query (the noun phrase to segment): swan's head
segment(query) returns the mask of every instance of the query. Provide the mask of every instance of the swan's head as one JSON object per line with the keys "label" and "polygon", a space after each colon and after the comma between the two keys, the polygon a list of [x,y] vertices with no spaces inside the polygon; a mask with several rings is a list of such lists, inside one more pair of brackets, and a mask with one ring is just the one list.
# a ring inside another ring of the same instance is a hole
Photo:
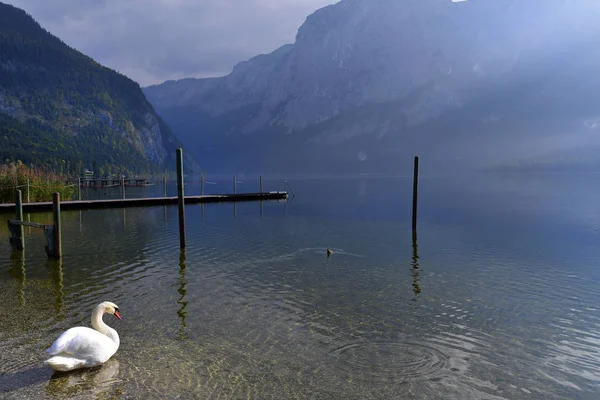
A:
{"label": "swan's head", "polygon": [[104,313],[112,314],[116,316],[117,318],[121,320],[122,319],[119,313],[119,309],[117,305],[111,302],[106,301],[106,302],[101,303],[98,307],[102,309]]}

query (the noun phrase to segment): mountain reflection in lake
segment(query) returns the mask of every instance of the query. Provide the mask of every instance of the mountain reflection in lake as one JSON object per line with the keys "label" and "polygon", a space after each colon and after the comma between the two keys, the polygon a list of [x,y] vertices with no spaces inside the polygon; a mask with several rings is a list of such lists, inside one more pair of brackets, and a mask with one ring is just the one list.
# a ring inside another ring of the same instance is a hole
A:
{"label": "mountain reflection in lake", "polygon": [[[543,174],[470,177],[466,180],[425,177],[421,180],[418,237],[410,233],[412,179],[399,177],[359,177],[289,180],[297,196],[286,203],[211,204],[186,207],[188,246],[183,254],[178,249],[177,207],[63,212],[63,260],[45,260],[43,232],[28,229],[24,257],[10,251],[6,224],[0,224],[0,289],[4,303],[0,310],[0,398],[179,398],[278,399],[334,398],[339,399],[531,399],[594,398],[600,389],[599,279],[600,239],[600,190],[595,175],[572,176]],[[103,317],[121,335],[121,348],[105,366],[58,375],[43,366],[44,351],[66,328],[82,324],[88,326],[92,307],[102,300],[114,301],[121,309],[123,320]],[[139,193],[162,195],[162,187],[141,188]],[[50,214],[31,214],[31,221],[49,222]],[[278,190],[282,183],[265,180],[266,190]]]}

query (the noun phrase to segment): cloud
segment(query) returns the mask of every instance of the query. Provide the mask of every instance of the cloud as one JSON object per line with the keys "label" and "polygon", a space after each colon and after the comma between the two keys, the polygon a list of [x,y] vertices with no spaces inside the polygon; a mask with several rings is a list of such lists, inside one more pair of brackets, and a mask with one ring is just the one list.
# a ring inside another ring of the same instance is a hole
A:
{"label": "cloud", "polygon": [[221,76],[229,73],[235,64],[258,54],[271,52],[281,45],[293,42],[297,29],[310,13],[336,0],[51,0],[2,0],[28,12],[46,29],[69,45],[90,56],[99,62],[128,76],[144,86],[170,79],[189,77]]}

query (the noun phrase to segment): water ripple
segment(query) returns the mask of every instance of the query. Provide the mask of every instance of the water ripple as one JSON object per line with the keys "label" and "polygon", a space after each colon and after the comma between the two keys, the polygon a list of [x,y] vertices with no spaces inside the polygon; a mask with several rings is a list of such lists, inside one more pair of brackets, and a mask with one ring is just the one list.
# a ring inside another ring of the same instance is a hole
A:
{"label": "water ripple", "polygon": [[337,359],[335,365],[345,373],[347,379],[356,380],[376,381],[390,383],[402,383],[413,380],[422,379],[431,379],[437,377],[439,372],[449,367],[449,356],[436,348],[427,344],[416,342],[364,342],[345,345],[335,350],[332,355]]}

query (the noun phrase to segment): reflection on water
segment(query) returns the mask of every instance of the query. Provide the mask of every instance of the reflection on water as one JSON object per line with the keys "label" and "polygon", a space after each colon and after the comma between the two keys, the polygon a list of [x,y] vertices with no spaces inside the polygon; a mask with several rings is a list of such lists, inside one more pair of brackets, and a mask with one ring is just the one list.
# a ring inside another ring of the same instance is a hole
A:
{"label": "reflection on water", "polygon": [[66,317],[63,311],[64,303],[63,282],[62,259],[51,259],[49,258],[46,262],[46,267],[48,271],[50,271],[51,278],[54,283],[55,291],[55,304],[56,316],[58,320],[62,320]]}
{"label": "reflection on water", "polygon": [[25,259],[25,250],[19,251],[15,251],[11,250],[10,255],[10,268],[9,273],[10,277],[18,281],[18,287],[17,291],[19,304],[21,307],[25,305],[25,293],[24,291],[26,282]]}
{"label": "reflection on water", "polygon": [[[321,398],[358,399],[450,398],[465,399],[531,399],[594,398],[600,389],[600,320],[598,316],[600,239],[600,214],[587,202],[599,196],[594,185],[581,185],[570,179],[564,183],[535,181],[539,197],[527,189],[532,183],[509,181],[509,192],[495,185],[470,185],[474,193],[454,182],[422,178],[419,235],[410,235],[410,180],[363,178],[354,180],[293,182],[296,198],[286,203],[235,203],[233,219],[229,203],[186,206],[187,249],[179,251],[178,231],[176,206],[63,213],[63,260],[48,260],[43,250],[45,239],[42,232],[27,233],[25,254],[11,252],[8,240],[0,242],[0,291],[4,296],[0,314],[0,398],[70,399],[89,398],[157,398],[292,399]],[[114,357],[102,367],[59,375],[43,365],[44,351],[61,332],[75,325],[90,326],[90,310],[102,299],[120,304],[123,321],[106,315],[103,319],[120,333],[121,345]],[[32,221],[43,222],[47,214],[32,214]],[[0,234],[7,238],[6,227],[0,224]],[[582,219],[582,208],[591,219]]]}
{"label": "reflection on water", "polygon": [[412,234],[412,247],[413,251],[412,256],[412,269],[411,274],[412,272],[413,281],[412,285],[414,294],[416,299],[421,292],[419,272],[419,263],[418,248],[417,231],[413,229]]}
{"label": "reflection on water", "polygon": [[187,313],[186,308],[188,301],[184,300],[186,293],[186,268],[185,249],[180,250],[179,270],[180,278],[179,277],[180,284],[178,292],[180,296],[176,303],[181,305],[181,307],[177,312],[178,316],[180,317],[181,321],[180,327],[178,335],[178,339],[183,340],[187,338],[187,336],[185,333]]}
{"label": "reflection on water", "polygon": [[55,372],[46,383],[45,388],[46,393],[55,398],[61,399],[66,398],[80,397],[84,396],[88,398],[109,398],[120,392],[119,390],[114,390],[116,386],[120,381],[118,378],[119,370],[119,361],[115,359],[111,359],[103,365],[98,367],[67,372]]}

